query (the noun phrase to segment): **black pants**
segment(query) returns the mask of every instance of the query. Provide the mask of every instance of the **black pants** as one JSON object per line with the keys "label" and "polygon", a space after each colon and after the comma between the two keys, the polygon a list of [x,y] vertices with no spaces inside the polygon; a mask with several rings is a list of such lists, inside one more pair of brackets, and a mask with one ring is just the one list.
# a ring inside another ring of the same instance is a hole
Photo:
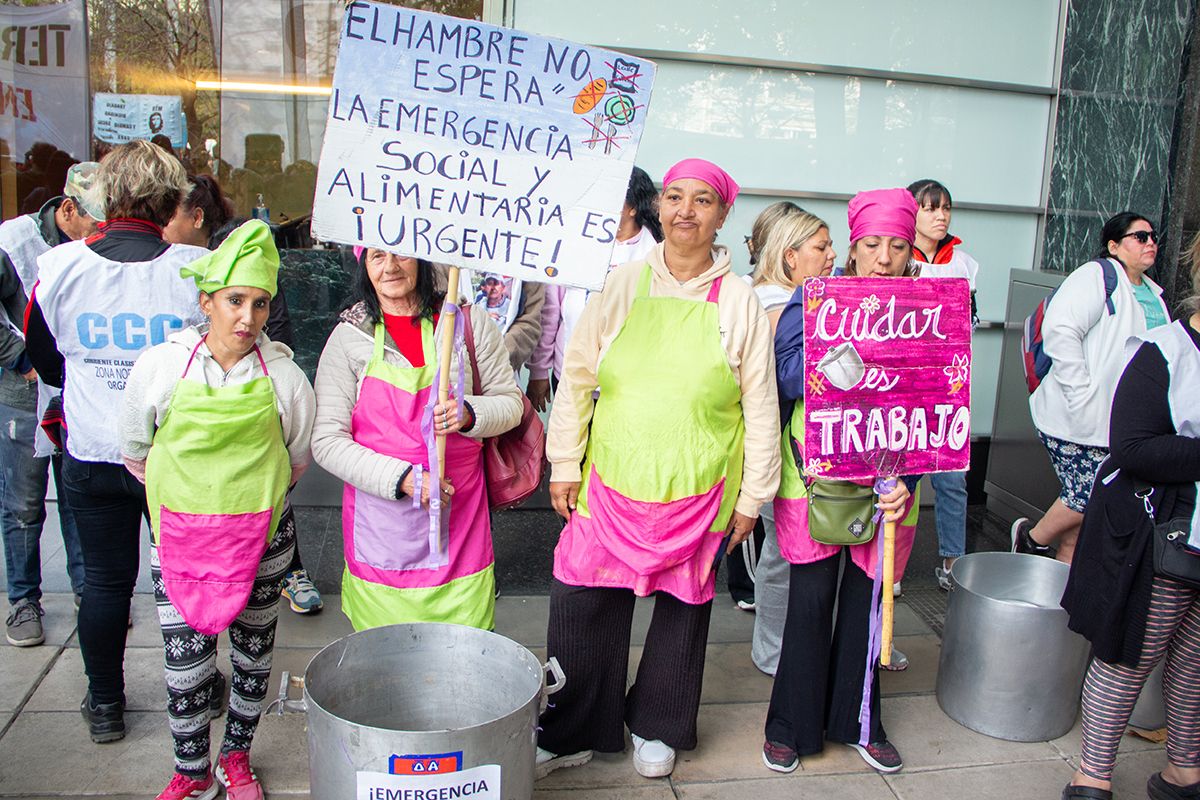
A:
{"label": "black pants", "polygon": [[569,586],[556,580],[552,583],[547,654],[557,658],[566,676],[565,689],[551,697],[551,705],[542,717],[538,746],[561,755],[589,749],[615,753],[625,749],[624,727],[646,740],[661,740],[673,748],[686,750],[696,748],[696,727],[702,684],[705,652],[712,604],[689,605],[663,592],[656,593],[654,609],[635,683],[626,693],[631,627],[635,601],[633,590]]}
{"label": "black pants", "polygon": [[725,559],[728,566],[727,581],[731,597],[735,602],[743,600],[753,602],[755,598],[755,575],[759,555],[765,536],[765,530],[762,519],[758,517],[751,535],[729,555]]}
{"label": "black pants", "polygon": [[[765,735],[768,740],[791,747],[802,756],[821,752],[825,740],[856,744],[860,738],[859,717],[871,619],[873,581],[851,562],[846,548],[828,559],[790,567],[789,601],[780,657],[767,716]],[[887,739],[880,717],[878,665],[872,667],[869,742]],[[844,553],[846,561],[839,586],[839,571]],[[837,615],[834,621],[835,598],[837,602]]]}
{"label": "black pants", "polygon": [[140,527],[147,506],[144,487],[121,465],[104,462],[78,461],[68,453],[63,461],[63,486],[78,529],[84,563],[84,591],[78,618],[79,639],[93,703],[125,702],[123,662],[131,599],[139,569]]}

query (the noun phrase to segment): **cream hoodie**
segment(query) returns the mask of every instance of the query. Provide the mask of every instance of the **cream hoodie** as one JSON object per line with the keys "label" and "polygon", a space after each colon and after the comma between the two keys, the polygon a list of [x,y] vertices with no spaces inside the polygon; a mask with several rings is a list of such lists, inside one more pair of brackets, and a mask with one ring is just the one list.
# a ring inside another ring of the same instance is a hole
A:
{"label": "cream hoodie", "polygon": [[[599,388],[596,377],[599,363],[619,333],[632,305],[645,264],[652,268],[649,296],[672,297],[704,302],[713,280],[725,274],[717,301],[721,339],[732,372],[742,390],[742,407],[745,426],[743,482],[735,510],[749,516],[757,516],[760,506],[775,496],[780,476],[779,421],[773,342],[768,318],[752,289],[733,274],[728,249],[718,245],[713,252],[714,265],[702,275],[680,284],[664,264],[663,245],[657,245],[641,260],[617,267],[609,275],[603,292],[592,297],[580,318],[565,353],[562,379],[552,408],[547,439],[547,455],[552,465],[552,481],[579,481],[594,404],[591,393]],[[663,397],[664,405],[672,399]]]}
{"label": "cream hoodie", "polygon": [[[167,341],[142,353],[131,370],[123,396],[123,407],[120,419],[120,447],[125,464],[134,475],[144,482],[144,467],[155,433],[164,420],[174,392],[193,350],[207,331],[207,325],[189,327],[170,335]],[[293,352],[284,344],[271,341],[261,332],[257,342],[274,388],[285,443],[293,470],[292,482],[298,479],[310,461],[310,438],[316,411],[314,391],[303,371],[292,360]],[[201,343],[185,379],[215,387],[245,384],[264,375],[258,359],[252,351],[226,372],[216,362],[206,344]]]}

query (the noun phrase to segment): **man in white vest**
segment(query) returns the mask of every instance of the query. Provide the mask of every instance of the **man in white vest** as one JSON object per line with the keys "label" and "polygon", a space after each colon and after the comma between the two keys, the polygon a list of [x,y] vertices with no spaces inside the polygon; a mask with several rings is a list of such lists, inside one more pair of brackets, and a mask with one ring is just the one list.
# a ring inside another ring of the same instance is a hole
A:
{"label": "man in white vest", "polygon": [[63,242],[85,238],[95,232],[98,220],[104,219],[90,189],[98,164],[87,162],[70,167],[62,195],[46,202],[38,212],[0,223],[0,305],[4,309],[0,327],[0,438],[0,525],[6,562],[8,599],[11,607],[5,623],[8,643],[25,648],[43,643],[40,539],[46,514],[45,501],[51,460],[57,488],[59,520],[65,546],[68,573],[77,602],[83,587],[83,562],[74,522],[64,501],[60,478],[61,456],[38,425],[43,413],[58,391],[41,383],[27,356],[22,329],[28,296],[37,280],[37,257]]}

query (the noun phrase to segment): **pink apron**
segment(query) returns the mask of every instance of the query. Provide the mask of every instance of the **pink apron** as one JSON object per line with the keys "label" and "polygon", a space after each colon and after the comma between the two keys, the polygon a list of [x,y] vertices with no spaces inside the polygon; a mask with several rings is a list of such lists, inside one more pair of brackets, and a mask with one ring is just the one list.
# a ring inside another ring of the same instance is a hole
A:
{"label": "pink apron", "polygon": [[570,585],[629,588],[642,597],[662,590],[691,605],[710,601],[714,594],[713,562],[728,527],[741,482],[744,430],[740,391],[720,338],[717,301],[722,279],[714,280],[705,302],[649,295],[651,272],[647,265],[625,323],[600,362],[597,373],[600,392],[592,422],[578,507],[561,535],[555,554],[554,576]]}
{"label": "pink apron", "polygon": [[264,376],[240,385],[217,387],[184,379],[203,340],[195,346],[174,392],[162,424],[156,432],[146,465],[147,499],[167,596],[188,624],[202,634],[215,635],[226,629],[245,607],[262,558],[279,522],[291,472],[272,383],[257,345],[254,349]]}
{"label": "pink apron", "polygon": [[[420,621],[451,622],[485,628],[494,627],[493,553],[480,441],[454,433],[447,440],[445,471],[455,490],[448,514],[443,508],[437,527],[431,531],[431,511],[408,496],[398,500],[376,496],[347,483],[344,490],[343,523],[346,570],[343,579],[343,609],[357,630],[389,624]],[[355,442],[373,451],[412,463],[416,485],[437,483],[430,469],[427,408],[433,395],[437,372],[432,323],[421,320],[426,367],[398,366],[384,359],[384,325],[376,324],[373,356],[366,369],[351,419],[351,434]]]}

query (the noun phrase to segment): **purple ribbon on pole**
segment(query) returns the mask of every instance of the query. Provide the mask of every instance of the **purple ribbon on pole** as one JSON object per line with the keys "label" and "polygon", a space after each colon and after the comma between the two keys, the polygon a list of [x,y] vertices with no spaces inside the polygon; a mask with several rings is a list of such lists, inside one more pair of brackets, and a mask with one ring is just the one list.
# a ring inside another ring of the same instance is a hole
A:
{"label": "purple ribbon on pole", "polygon": [[[858,718],[860,723],[860,737],[859,744],[864,747],[870,743],[871,717],[870,711],[875,670],[875,664],[881,653],[882,643],[882,616],[880,602],[882,587],[884,552],[884,536],[880,534],[876,536],[877,556],[872,592],[871,615],[867,652],[862,691],[862,699]],[[882,496],[895,490],[898,481],[895,477],[877,478],[874,488],[876,494]],[[878,508],[872,520],[878,525],[881,521],[884,513]]]}
{"label": "purple ribbon on pole", "polygon": [[[433,427],[434,408],[437,404],[441,375],[441,361],[439,348],[430,396],[422,415],[421,429],[427,450],[431,479],[429,513],[430,522],[429,539],[430,552],[441,552],[440,532],[441,510],[442,506],[440,484],[435,478],[440,473],[435,431]],[[457,402],[457,411],[460,419],[463,411],[465,375],[465,333],[462,309],[453,305],[448,296],[442,308],[438,326],[435,331],[435,342],[440,342],[447,314],[451,314],[454,321],[452,348],[458,359],[459,368],[454,392]]]}
{"label": "purple ribbon on pole", "polygon": [[412,497],[412,508],[419,508],[421,504],[421,496],[423,484],[423,468],[418,464],[414,464],[412,467],[414,478],[414,489]]}

